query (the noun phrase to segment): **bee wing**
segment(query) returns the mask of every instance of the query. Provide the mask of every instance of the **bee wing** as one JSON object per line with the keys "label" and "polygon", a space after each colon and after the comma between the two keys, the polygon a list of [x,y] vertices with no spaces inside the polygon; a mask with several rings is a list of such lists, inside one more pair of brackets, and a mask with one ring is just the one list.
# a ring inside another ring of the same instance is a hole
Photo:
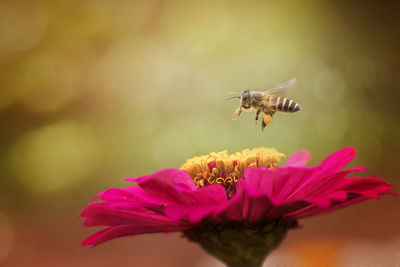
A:
{"label": "bee wing", "polygon": [[289,90],[289,89],[293,87],[297,81],[297,78],[293,78],[289,80],[288,80],[277,85],[265,91],[266,94],[270,96],[276,96],[287,97]]}

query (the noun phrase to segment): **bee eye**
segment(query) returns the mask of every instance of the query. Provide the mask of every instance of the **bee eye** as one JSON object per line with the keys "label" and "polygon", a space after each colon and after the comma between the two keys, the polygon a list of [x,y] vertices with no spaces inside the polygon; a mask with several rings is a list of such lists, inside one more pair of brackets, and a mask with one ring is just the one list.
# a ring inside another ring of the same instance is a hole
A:
{"label": "bee eye", "polygon": [[243,94],[243,98],[242,96],[244,102],[245,101],[246,101],[248,97],[248,94],[247,93]]}

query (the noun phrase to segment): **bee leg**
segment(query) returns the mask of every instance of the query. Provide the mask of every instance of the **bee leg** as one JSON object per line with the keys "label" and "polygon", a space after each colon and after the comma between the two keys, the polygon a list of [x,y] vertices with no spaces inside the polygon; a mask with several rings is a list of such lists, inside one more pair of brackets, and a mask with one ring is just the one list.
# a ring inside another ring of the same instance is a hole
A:
{"label": "bee leg", "polygon": [[240,107],[235,111],[235,115],[233,119],[234,120],[235,120],[239,119],[240,115],[242,112],[242,108]]}
{"label": "bee leg", "polygon": [[271,122],[274,116],[275,112],[276,111],[270,111],[272,112],[267,112],[264,116],[262,121],[262,125],[261,128],[264,133],[266,131],[264,130],[267,125]]}
{"label": "bee leg", "polygon": [[267,116],[270,117],[268,116],[270,115],[265,115],[262,121],[262,125],[261,128],[264,133],[266,131],[264,130],[267,125],[266,121],[265,123],[265,119]]}
{"label": "bee leg", "polygon": [[261,109],[258,109],[256,112],[255,120],[256,126],[258,121],[259,117],[260,112],[261,114]]}

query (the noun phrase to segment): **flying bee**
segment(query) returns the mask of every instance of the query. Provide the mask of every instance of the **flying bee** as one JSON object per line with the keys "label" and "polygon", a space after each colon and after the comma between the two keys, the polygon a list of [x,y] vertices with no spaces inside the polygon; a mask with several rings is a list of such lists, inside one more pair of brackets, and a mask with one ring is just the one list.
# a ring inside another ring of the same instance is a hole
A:
{"label": "flying bee", "polygon": [[235,115],[234,119],[238,119],[243,111],[251,111],[255,109],[256,113],[255,119],[256,125],[261,113],[262,119],[262,123],[261,128],[263,132],[266,126],[270,123],[274,116],[277,111],[289,113],[292,113],[300,110],[300,106],[294,101],[286,97],[289,89],[295,84],[297,80],[296,78],[292,78],[269,89],[265,91],[251,91],[247,89],[240,94],[235,92],[236,95],[227,99],[227,100],[236,98],[240,98],[240,104],[239,108],[235,111]]}

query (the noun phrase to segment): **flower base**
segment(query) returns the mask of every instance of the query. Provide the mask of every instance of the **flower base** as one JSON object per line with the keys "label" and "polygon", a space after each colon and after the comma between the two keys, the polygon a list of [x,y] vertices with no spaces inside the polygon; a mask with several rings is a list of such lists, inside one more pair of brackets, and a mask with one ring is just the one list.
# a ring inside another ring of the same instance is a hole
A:
{"label": "flower base", "polygon": [[184,231],[184,235],[190,240],[198,243],[209,253],[224,262],[227,266],[236,267],[260,267],[267,255],[281,243],[288,229],[297,227],[297,221],[270,220],[268,221],[261,221],[252,223],[244,222],[231,222],[220,224],[216,222],[209,222],[200,224],[194,228]]}

